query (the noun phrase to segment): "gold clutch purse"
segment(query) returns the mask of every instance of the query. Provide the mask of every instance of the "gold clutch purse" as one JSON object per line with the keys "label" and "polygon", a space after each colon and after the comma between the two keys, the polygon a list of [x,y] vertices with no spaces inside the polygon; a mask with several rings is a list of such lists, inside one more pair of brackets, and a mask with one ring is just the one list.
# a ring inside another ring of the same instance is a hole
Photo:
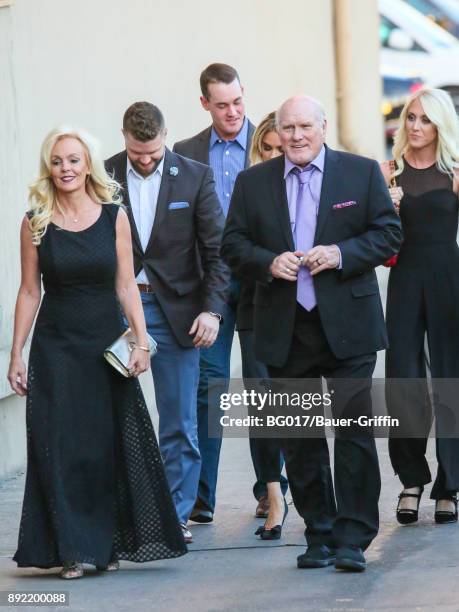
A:
{"label": "gold clutch purse", "polygon": [[[104,352],[104,358],[121,374],[126,377],[131,377],[127,366],[128,366],[132,352],[136,345],[136,340],[134,335],[129,327],[125,332],[110,345]],[[147,338],[150,350],[150,358],[157,353],[157,342],[147,333]]]}

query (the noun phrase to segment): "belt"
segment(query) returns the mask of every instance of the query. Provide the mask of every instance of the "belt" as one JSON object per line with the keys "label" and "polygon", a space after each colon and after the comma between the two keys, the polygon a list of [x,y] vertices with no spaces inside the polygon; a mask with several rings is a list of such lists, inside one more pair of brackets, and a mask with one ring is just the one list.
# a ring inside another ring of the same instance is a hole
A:
{"label": "belt", "polygon": [[138,283],[137,285],[140,292],[147,293],[154,293],[154,291],[150,284],[146,284]]}

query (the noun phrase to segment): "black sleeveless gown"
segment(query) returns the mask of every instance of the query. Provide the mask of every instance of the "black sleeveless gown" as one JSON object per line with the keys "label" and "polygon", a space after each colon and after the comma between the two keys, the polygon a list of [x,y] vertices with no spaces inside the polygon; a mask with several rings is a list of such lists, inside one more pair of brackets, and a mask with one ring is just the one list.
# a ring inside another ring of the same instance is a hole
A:
{"label": "black sleeveless gown", "polygon": [[187,551],[169,491],[155,435],[138,380],[122,378],[103,358],[103,350],[122,333],[123,327],[115,289],[116,257],[115,224],[119,206],[104,203],[99,218],[91,227],[79,232],[65,231],[50,223],[38,249],[40,269],[45,292],[37,318],[31,346],[28,375],[27,420],[28,461],[26,483],[18,546],[14,559],[20,567],[48,568],[78,562],[104,567],[112,558],[141,562],[183,555]]}
{"label": "black sleeveless gown", "polygon": [[[459,260],[459,249],[456,241],[458,226],[458,197],[453,191],[451,178],[439,171],[435,165],[425,169],[414,169],[405,160],[403,172],[396,178],[404,193],[400,207],[403,235],[403,241],[396,265],[391,269],[388,288],[386,317],[390,348],[386,351],[386,397],[389,414],[400,418],[402,428],[410,437],[400,437],[400,430],[395,427],[389,440],[390,457],[395,472],[406,488],[425,485],[432,480],[425,456],[428,432],[432,422],[432,407],[436,417],[436,446],[438,470],[431,495],[431,499],[444,499],[459,489],[459,439],[453,437],[459,430],[457,399],[459,395]],[[423,344],[427,335],[433,391],[433,407],[426,380],[426,367]]]}

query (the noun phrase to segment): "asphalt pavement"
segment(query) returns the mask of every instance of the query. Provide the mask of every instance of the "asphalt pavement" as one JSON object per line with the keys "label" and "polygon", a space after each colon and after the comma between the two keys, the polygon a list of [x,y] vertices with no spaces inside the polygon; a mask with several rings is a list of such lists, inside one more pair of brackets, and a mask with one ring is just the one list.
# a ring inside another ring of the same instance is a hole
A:
{"label": "asphalt pavement", "polygon": [[[296,557],[305,550],[304,525],[291,504],[280,541],[262,542],[253,534],[262,521],[253,517],[256,504],[252,494],[254,477],[247,439],[228,438],[223,440],[215,519],[213,523],[205,525],[190,524],[194,539],[187,555],[182,558],[139,565],[123,561],[119,573],[101,574],[90,568],[82,580],[62,581],[55,570],[17,569],[11,558],[15,551],[24,483],[24,475],[0,483],[0,591],[43,593],[63,590],[68,592],[70,607],[57,609],[88,612],[103,611],[213,612],[222,611],[367,611],[459,611],[459,528],[458,524],[439,526],[433,522],[434,502],[429,499],[430,485],[426,489],[421,503],[418,524],[400,527],[395,519],[395,507],[401,487],[390,466],[386,439],[377,440],[382,476],[382,488],[380,508],[380,532],[366,553],[368,568],[362,575],[339,572],[333,568],[304,570],[296,569]],[[239,350],[236,339],[232,364],[232,376],[240,376]],[[152,406],[152,385],[148,374],[142,381],[148,402]],[[432,472],[435,473],[435,448],[431,439],[427,450]],[[383,376],[383,354],[379,356],[375,377]],[[378,274],[384,294],[387,271],[379,269]],[[36,610],[26,605],[25,610]],[[55,608],[43,606],[47,611]]]}
{"label": "asphalt pavement", "polygon": [[[285,524],[282,539],[276,542],[262,542],[253,535],[261,521],[254,518],[255,502],[252,496],[253,473],[246,439],[226,439],[223,444],[216,514],[213,524],[199,525],[191,523],[194,540],[189,553],[182,558],[139,565],[122,561],[120,572],[100,575],[90,568],[83,579],[63,582],[57,575],[57,570],[17,569],[11,559],[16,544],[24,479],[23,475],[0,484],[0,591],[31,592],[68,591],[71,611],[176,611],[288,610],[339,611],[375,610],[459,611],[459,529],[457,525],[436,526],[433,521],[434,502],[428,498],[429,487],[421,503],[419,523],[412,526],[400,526],[395,522],[394,511],[399,485],[390,468],[385,440],[378,441],[383,483],[381,501],[381,532],[367,552],[368,568],[363,574],[341,573],[332,568],[299,571],[296,567],[296,556],[304,551],[303,525],[292,504]],[[429,455],[433,461],[435,448],[430,444]]]}

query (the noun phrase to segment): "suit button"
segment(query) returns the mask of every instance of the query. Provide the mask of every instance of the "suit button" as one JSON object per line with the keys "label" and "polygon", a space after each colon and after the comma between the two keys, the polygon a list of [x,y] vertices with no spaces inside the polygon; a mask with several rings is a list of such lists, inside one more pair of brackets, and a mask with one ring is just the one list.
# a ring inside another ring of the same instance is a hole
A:
{"label": "suit button", "polygon": [[341,339],[341,343],[343,344],[347,343],[347,340],[345,339]]}

